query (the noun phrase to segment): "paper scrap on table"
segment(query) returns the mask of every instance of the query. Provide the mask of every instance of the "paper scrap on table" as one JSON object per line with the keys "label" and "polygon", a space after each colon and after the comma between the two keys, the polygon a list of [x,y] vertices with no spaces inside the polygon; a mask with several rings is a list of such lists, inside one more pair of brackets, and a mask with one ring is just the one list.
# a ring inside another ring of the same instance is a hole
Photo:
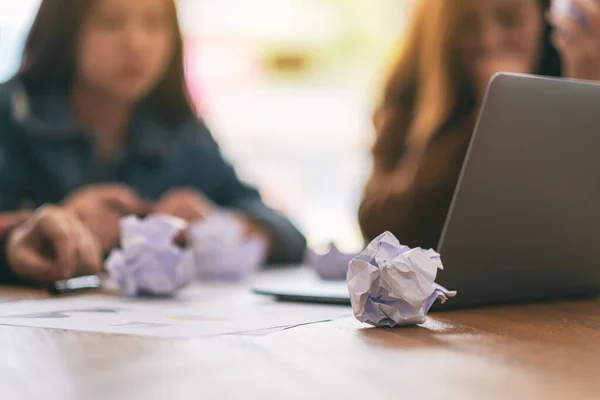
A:
{"label": "paper scrap on table", "polygon": [[141,219],[135,216],[127,216],[120,220],[121,248],[113,250],[106,261],[106,268],[110,276],[119,286],[122,292],[128,296],[134,296],[139,294],[165,296],[172,295],[178,290],[192,281],[195,276],[195,268],[191,251],[177,246],[174,241],[175,237],[187,227],[187,223],[180,219],[164,215],[157,215]]}
{"label": "paper scrap on table", "polygon": [[83,296],[58,299],[22,301],[8,304],[0,304],[0,325],[34,327],[165,338],[189,338],[230,334],[263,333],[305,324],[327,321],[352,315],[349,310],[335,306],[288,304],[280,304],[273,301],[249,301],[243,304],[238,301],[220,300],[212,301],[208,300],[185,306],[175,301],[163,300],[149,300],[143,301],[106,295]]}
{"label": "paper scrap on table", "polygon": [[334,243],[331,243],[327,252],[323,253],[318,253],[310,249],[307,250],[306,258],[305,259],[307,264],[313,268],[322,279],[327,280],[343,280],[346,278],[349,262],[359,253],[347,253],[340,251]]}
{"label": "paper scrap on table", "polygon": [[389,232],[385,232],[370,243],[364,251],[350,262],[347,281],[353,311],[358,320],[375,326],[386,327],[421,324],[425,322],[427,312],[437,298],[444,302],[449,298],[456,295],[456,291],[450,291],[434,283],[438,269],[443,269],[440,255],[434,251],[404,246]]}
{"label": "paper scrap on table", "polygon": [[243,280],[258,272],[266,259],[267,253],[267,243],[261,237],[247,237],[244,227],[232,214],[225,212],[215,212],[205,220],[191,225],[187,232],[188,243],[192,249],[198,277],[205,280]]}

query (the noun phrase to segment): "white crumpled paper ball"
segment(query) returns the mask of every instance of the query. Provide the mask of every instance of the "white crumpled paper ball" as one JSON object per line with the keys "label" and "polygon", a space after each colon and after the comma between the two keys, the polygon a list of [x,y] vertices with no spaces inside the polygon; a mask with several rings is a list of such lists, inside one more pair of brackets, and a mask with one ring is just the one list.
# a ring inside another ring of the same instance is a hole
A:
{"label": "white crumpled paper ball", "polygon": [[353,311],[358,320],[375,326],[386,327],[421,324],[425,322],[427,313],[435,300],[440,299],[443,303],[449,297],[455,296],[456,292],[450,291],[434,283],[438,269],[444,269],[439,254],[434,251],[404,246],[389,232],[385,232],[370,243],[364,251],[350,262],[347,277],[347,282]]}
{"label": "white crumpled paper ball", "polygon": [[145,295],[167,296],[171,295],[194,279],[196,273],[192,254],[190,250],[180,248],[174,242],[175,237],[183,230],[187,228],[187,223],[180,219],[165,215],[156,215],[141,219],[133,215],[122,218],[120,222],[121,248],[113,250],[106,261],[106,268],[111,278],[116,282],[123,293],[128,296]]}
{"label": "white crumpled paper ball", "polygon": [[228,281],[244,281],[259,271],[267,258],[268,248],[266,241],[257,236],[247,237],[243,224],[232,214],[225,211],[217,211],[202,221],[192,223],[187,232],[188,245],[191,249],[196,268],[198,278],[205,280]]}

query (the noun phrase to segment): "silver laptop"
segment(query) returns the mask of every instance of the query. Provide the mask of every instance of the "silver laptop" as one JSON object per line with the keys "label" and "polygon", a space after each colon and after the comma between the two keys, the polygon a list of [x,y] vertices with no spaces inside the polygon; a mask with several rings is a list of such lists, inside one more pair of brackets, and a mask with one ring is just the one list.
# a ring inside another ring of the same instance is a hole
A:
{"label": "silver laptop", "polygon": [[473,136],[438,248],[445,267],[438,275],[438,284],[458,290],[458,296],[439,308],[459,307],[597,295],[600,291],[600,85],[593,83],[498,73],[491,82]]}
{"label": "silver laptop", "polygon": [[[445,269],[439,272],[437,282],[446,287],[458,291],[458,295],[444,304],[435,303],[434,310],[595,295],[600,294],[600,84],[509,74],[497,74],[491,81],[466,158],[438,249],[441,254]],[[275,295],[283,299],[340,303],[340,290],[332,291],[329,299],[326,290],[315,284],[280,285],[271,282],[255,288],[256,292]]]}

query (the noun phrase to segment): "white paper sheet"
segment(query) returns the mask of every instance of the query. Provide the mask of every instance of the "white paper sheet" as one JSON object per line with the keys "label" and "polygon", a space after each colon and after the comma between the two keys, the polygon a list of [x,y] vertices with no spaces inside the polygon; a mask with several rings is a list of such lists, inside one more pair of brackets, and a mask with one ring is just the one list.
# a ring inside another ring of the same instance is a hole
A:
{"label": "white paper sheet", "polygon": [[92,295],[59,299],[21,301],[12,303],[0,304],[0,325],[7,325],[48,328],[166,338],[190,338],[228,334],[251,333],[329,320],[352,315],[350,309],[346,307],[313,305],[283,304],[258,296],[244,295],[238,292],[232,294],[216,289],[208,296],[194,296],[202,291],[191,289],[179,299],[157,300],[127,299],[109,295]]}

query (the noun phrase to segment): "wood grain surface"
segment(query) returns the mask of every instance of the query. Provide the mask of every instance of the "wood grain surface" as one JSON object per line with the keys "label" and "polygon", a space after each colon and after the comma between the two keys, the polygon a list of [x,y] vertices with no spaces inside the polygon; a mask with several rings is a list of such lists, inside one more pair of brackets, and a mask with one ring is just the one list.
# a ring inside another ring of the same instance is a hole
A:
{"label": "wood grain surface", "polygon": [[[0,399],[288,399],[600,399],[600,300],[586,300],[456,311],[432,314],[425,326],[399,329],[374,329],[349,318],[259,335],[231,335],[205,339],[183,340],[160,340],[126,336],[0,326]],[[42,298],[44,294],[36,291],[0,288],[0,298]]]}

